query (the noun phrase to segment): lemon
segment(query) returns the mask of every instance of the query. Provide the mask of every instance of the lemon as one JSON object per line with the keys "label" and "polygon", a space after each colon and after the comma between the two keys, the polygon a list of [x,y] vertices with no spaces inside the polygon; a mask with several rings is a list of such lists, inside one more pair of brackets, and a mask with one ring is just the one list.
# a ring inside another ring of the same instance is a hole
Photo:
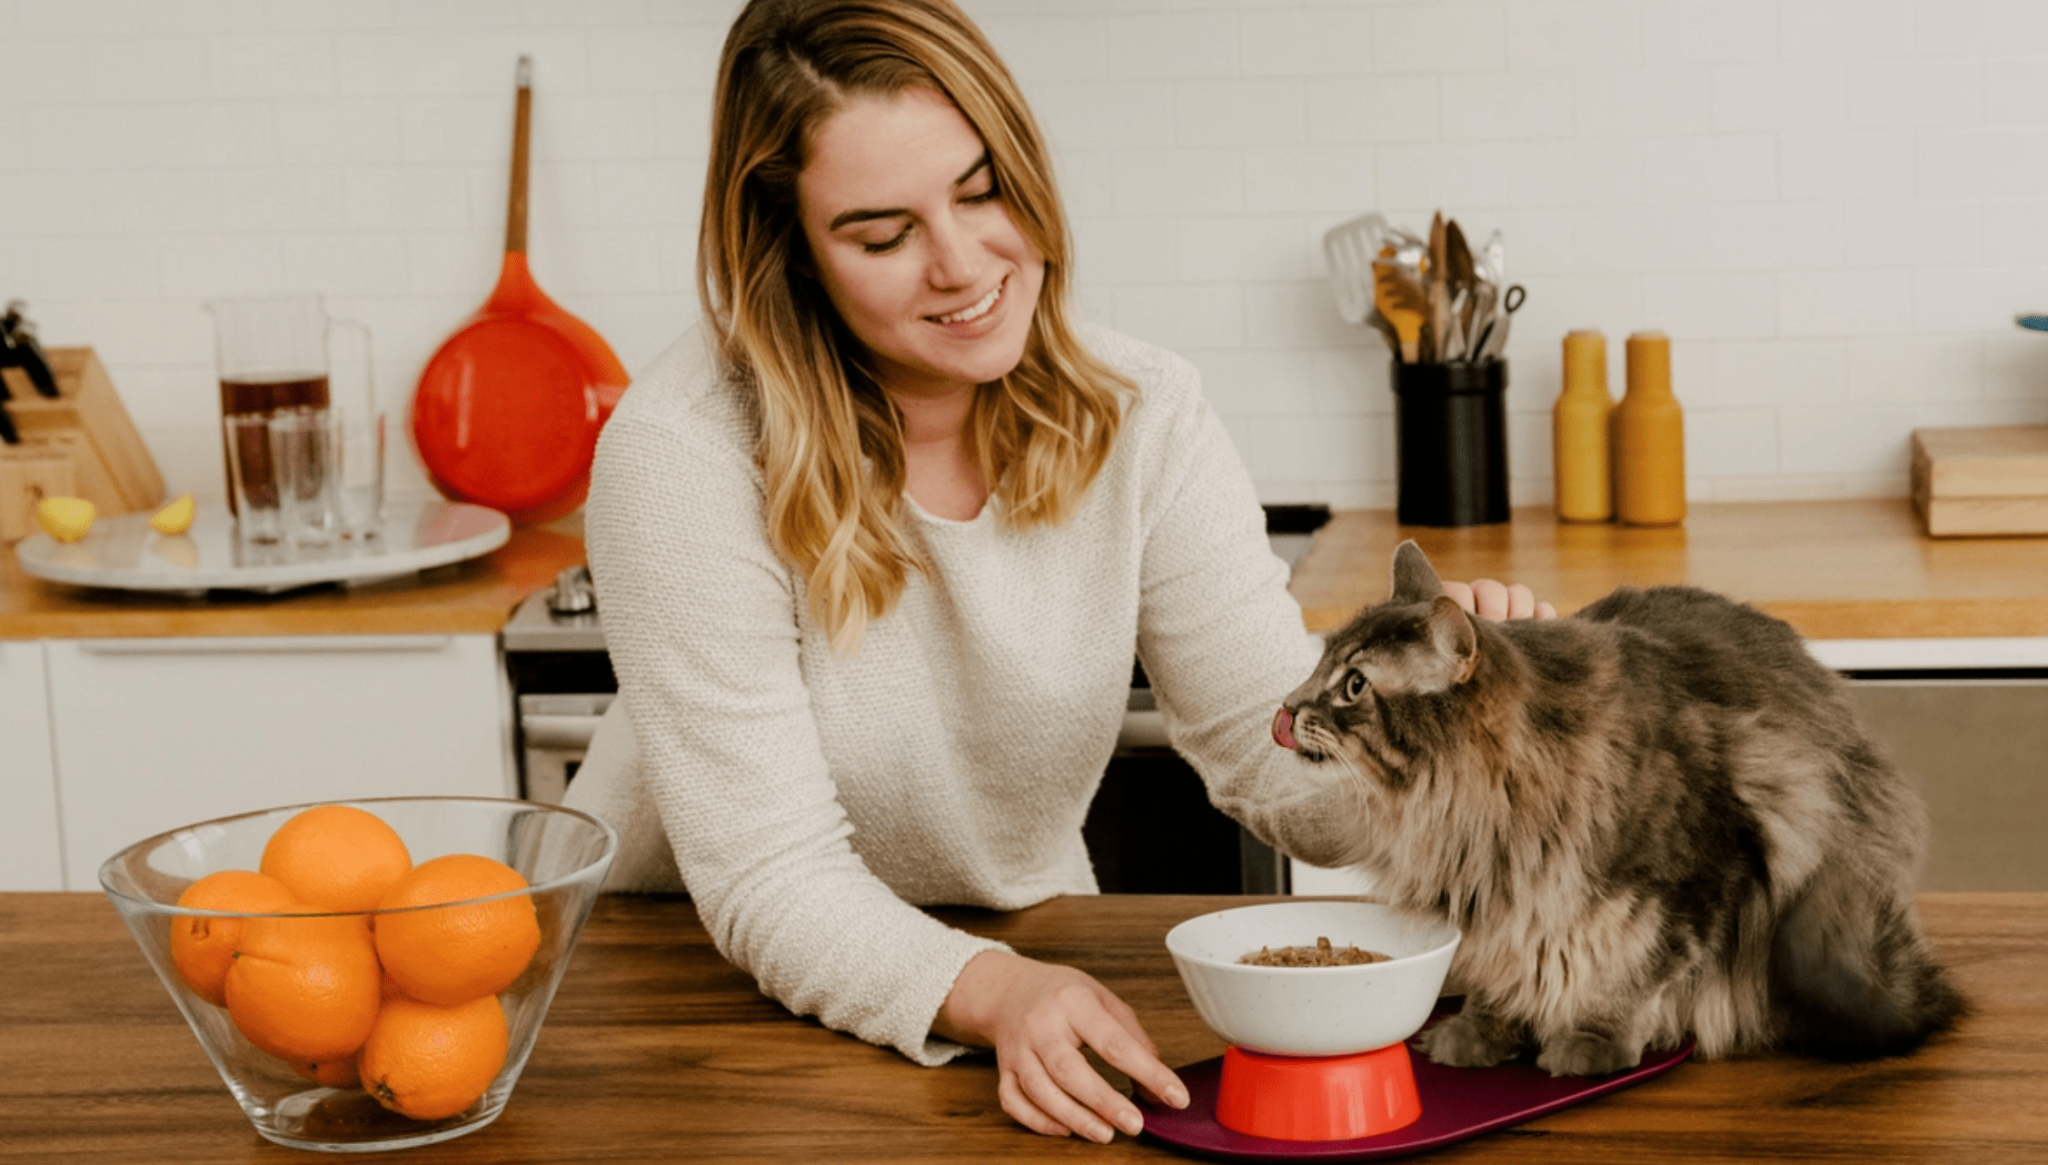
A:
{"label": "lemon", "polygon": [[96,513],[93,503],[85,499],[73,497],[47,497],[38,502],[35,512],[39,525],[54,538],[63,542],[74,542],[84,537],[92,526]]}
{"label": "lemon", "polygon": [[150,521],[150,526],[159,533],[167,535],[183,534],[191,526],[195,512],[195,504],[192,496],[186,493],[157,512]]}

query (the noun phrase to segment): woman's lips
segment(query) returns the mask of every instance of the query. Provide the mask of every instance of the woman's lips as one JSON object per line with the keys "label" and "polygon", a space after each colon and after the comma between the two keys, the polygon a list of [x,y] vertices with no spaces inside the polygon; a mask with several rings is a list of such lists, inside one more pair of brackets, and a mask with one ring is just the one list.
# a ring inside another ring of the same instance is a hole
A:
{"label": "woman's lips", "polygon": [[1007,275],[979,301],[955,312],[929,317],[934,322],[947,326],[973,323],[982,318],[992,311],[1000,299],[1007,284]]}

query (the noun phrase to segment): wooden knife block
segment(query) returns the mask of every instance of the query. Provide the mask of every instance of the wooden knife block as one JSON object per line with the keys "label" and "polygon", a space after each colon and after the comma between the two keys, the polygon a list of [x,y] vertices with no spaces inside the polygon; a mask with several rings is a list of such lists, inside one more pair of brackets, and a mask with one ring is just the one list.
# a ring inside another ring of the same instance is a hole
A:
{"label": "wooden knife block", "polygon": [[161,505],[165,492],[161,474],[92,347],[50,348],[46,352],[60,394],[53,399],[40,396],[20,369],[3,370],[10,398],[4,405],[22,440],[19,445],[0,445],[0,542],[13,543],[39,529],[33,511],[44,496],[76,496],[92,502],[101,515],[129,513]]}

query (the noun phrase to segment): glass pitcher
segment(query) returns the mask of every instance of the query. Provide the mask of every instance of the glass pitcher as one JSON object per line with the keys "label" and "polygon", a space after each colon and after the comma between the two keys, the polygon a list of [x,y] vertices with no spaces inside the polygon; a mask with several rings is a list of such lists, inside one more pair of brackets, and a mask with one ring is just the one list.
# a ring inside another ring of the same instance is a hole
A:
{"label": "glass pitcher", "polygon": [[[287,485],[297,497],[328,497],[332,490],[326,458],[300,459],[296,470],[313,478],[282,483],[268,421],[279,416],[310,417],[324,432],[337,411],[354,418],[376,415],[370,335],[365,324],[328,317],[319,294],[282,292],[215,299],[205,306],[214,315],[229,505],[242,535],[252,541],[275,542],[288,536],[280,512],[280,487]],[[354,342],[343,346],[333,343],[336,333],[352,334]]]}

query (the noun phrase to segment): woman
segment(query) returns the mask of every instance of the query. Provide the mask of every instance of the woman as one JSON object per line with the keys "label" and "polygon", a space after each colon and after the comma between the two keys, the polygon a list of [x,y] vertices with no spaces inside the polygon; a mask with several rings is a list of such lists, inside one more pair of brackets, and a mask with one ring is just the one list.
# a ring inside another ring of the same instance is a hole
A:
{"label": "woman", "polygon": [[[1068,238],[1044,145],[1020,93],[979,32],[946,0],[753,0],[735,21],[720,65],[698,271],[706,324],[665,353],[626,396],[603,433],[585,522],[622,694],[572,788],[571,801],[619,823],[625,836],[613,886],[689,889],[719,949],[792,1010],[934,1065],[975,1046],[995,1049],[1003,1109],[1035,1131],[1105,1140],[1143,1127],[1136,1107],[1087,1065],[1082,1045],[1170,1105],[1187,1096],[1128,1008],[1090,977],[941,925],[916,907],[944,903],[1011,909],[1096,889],[1080,828],[1118,733],[1134,649],[1146,664],[1175,742],[1207,780],[1213,801],[1288,852],[1332,863],[1346,855],[1324,824],[1343,789],[1266,738],[1272,710],[1316,660],[1246,475],[1184,360],[1071,320]],[[1491,586],[1481,613],[1500,614],[1529,596]]]}

